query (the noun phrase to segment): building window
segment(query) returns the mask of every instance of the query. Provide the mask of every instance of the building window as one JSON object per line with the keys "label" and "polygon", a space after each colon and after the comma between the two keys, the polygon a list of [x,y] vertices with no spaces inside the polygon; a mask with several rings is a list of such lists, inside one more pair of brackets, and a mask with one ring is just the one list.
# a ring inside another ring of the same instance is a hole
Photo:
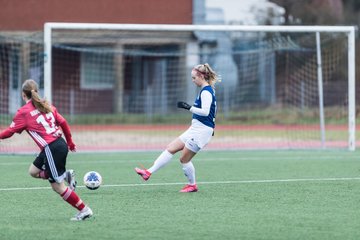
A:
{"label": "building window", "polygon": [[115,81],[114,60],[114,54],[108,52],[104,53],[96,50],[93,51],[81,52],[81,74],[80,72],[81,80],[81,89],[112,89],[114,85]]}

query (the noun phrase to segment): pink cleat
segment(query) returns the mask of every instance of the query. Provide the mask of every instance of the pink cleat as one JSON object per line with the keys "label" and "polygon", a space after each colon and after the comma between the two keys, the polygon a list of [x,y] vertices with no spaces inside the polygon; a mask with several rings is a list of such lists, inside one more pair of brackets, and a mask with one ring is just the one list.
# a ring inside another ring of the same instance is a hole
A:
{"label": "pink cleat", "polygon": [[179,191],[182,192],[197,192],[198,190],[196,183],[195,185],[191,185],[189,184],[185,186],[184,186],[182,190]]}
{"label": "pink cleat", "polygon": [[144,181],[146,181],[150,178],[151,174],[150,172],[145,169],[135,168],[136,173],[142,177]]}

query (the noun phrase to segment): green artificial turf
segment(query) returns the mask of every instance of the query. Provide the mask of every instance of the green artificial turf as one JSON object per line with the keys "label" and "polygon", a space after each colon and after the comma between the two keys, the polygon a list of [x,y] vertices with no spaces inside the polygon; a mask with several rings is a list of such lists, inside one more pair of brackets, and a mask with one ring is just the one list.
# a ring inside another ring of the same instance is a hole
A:
{"label": "green artificial turf", "polygon": [[[26,172],[35,155],[0,155],[0,239],[60,239],[236,239],[325,239],[360,239],[360,161],[359,152],[337,151],[238,151],[220,152],[203,150],[193,160],[195,166],[199,192],[195,193],[178,193],[186,181],[178,160],[179,155],[175,155],[172,162],[152,176],[148,182],[144,182],[134,171],[134,167],[143,165],[148,168],[160,152],[116,153],[96,153],[92,154],[74,153],[69,154],[67,167],[75,169],[79,185],[75,192],[94,210],[94,217],[82,222],[73,222],[69,220],[77,211],[51,190],[47,181],[31,178]],[[89,170],[99,171],[103,178],[103,185],[97,190],[91,191],[83,187],[82,176]]]}

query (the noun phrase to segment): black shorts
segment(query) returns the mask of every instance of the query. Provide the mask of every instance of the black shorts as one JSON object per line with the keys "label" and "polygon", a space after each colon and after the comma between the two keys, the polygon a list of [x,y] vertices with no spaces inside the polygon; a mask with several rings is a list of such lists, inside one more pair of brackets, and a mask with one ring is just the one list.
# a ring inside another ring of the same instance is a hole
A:
{"label": "black shorts", "polygon": [[52,183],[55,182],[62,182],[65,176],[66,167],[66,160],[68,153],[68,146],[63,138],[59,138],[48,145],[42,150],[33,163],[37,168],[45,170],[45,171],[49,177],[48,181]]}

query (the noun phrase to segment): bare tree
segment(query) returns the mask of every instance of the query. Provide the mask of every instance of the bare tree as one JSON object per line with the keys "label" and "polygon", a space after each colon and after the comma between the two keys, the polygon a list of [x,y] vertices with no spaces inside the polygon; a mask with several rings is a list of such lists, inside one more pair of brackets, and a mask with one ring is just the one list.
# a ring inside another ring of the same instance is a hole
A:
{"label": "bare tree", "polygon": [[298,24],[309,25],[307,24],[316,25],[333,25],[341,23],[343,20],[343,2],[340,0],[305,0],[301,1],[295,0],[268,0],[271,2],[283,7],[285,11],[284,16],[286,25],[294,25]]}

